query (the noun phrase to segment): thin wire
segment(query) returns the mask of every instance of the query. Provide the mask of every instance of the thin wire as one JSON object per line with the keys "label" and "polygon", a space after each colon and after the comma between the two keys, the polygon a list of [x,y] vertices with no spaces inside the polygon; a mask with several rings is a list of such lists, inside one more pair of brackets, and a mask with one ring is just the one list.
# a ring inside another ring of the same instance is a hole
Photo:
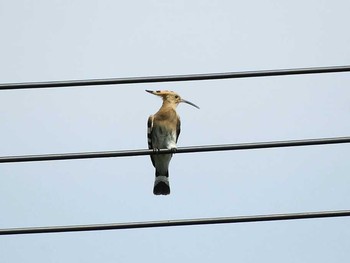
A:
{"label": "thin wire", "polygon": [[196,81],[203,80],[228,79],[237,78],[265,77],[274,76],[296,75],[307,74],[335,73],[346,72],[350,72],[350,64],[345,66],[318,67],[287,69],[253,71],[233,72],[219,73],[197,74],[180,75],[158,76],[139,77],[121,78],[96,79],[84,80],[53,81],[41,82],[11,83],[0,84],[0,90],[30,89],[47,88],[69,87],[78,86],[114,85],[121,84],[153,83],[162,82]]}
{"label": "thin wire", "polygon": [[122,223],[102,224],[79,225],[65,226],[34,227],[22,228],[14,228],[0,229],[0,235],[36,234],[65,232],[92,231],[112,230],[131,229],[147,228],[166,227],[183,226],[206,225],[220,224],[237,223],[259,222],[268,221],[294,220],[301,219],[329,218],[332,217],[343,217],[350,216],[350,210],[339,210],[337,211],[305,212],[303,213],[275,214],[265,215],[249,216],[227,217],[204,218],[194,219],[171,220],[157,221],[135,222]]}
{"label": "thin wire", "polygon": [[56,154],[36,155],[10,156],[6,156],[0,157],[0,163],[34,162],[39,161],[67,160],[78,159],[104,158],[119,157],[141,156],[145,155],[158,154],[181,153],[211,152],[216,151],[241,150],[245,150],[269,148],[293,147],[304,146],[334,144],[350,143],[350,137],[337,137],[335,138],[326,138],[316,139],[298,140],[263,142],[252,143],[232,144],[214,145],[200,146],[182,147],[175,149],[161,149],[157,151],[149,150],[145,149],[141,150],[107,151],[97,152],[71,153]]}

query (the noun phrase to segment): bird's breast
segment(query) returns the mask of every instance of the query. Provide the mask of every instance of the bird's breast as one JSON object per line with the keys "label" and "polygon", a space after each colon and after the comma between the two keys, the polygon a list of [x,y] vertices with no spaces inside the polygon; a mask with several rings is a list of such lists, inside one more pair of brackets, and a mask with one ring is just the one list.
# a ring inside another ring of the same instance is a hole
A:
{"label": "bird's breast", "polygon": [[162,149],[167,148],[167,149],[176,148],[176,130],[163,125],[155,125],[153,128],[152,139],[152,143],[154,148]]}

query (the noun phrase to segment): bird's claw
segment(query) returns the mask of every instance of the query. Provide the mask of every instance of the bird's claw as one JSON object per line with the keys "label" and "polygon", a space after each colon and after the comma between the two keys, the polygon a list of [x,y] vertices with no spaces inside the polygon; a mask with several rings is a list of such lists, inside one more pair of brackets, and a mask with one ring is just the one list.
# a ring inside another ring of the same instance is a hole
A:
{"label": "bird's claw", "polygon": [[158,148],[153,148],[153,152],[155,153],[159,153],[160,149]]}
{"label": "bird's claw", "polygon": [[[154,154],[158,154],[160,151],[160,149],[158,148],[154,148],[152,149]],[[177,148],[175,146],[174,148],[170,148],[170,149],[172,153],[176,153],[177,152]]]}
{"label": "bird's claw", "polygon": [[177,148],[175,147],[170,149],[172,150],[171,151],[174,153],[178,152],[177,151]]}

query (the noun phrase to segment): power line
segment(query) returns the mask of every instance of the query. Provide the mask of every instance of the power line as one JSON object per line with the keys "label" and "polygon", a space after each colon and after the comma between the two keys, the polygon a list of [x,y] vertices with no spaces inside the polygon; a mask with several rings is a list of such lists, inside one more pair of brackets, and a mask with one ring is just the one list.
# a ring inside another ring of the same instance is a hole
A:
{"label": "power line", "polygon": [[64,226],[39,227],[17,228],[0,229],[0,235],[36,234],[65,232],[92,231],[112,230],[131,229],[147,228],[166,227],[183,226],[206,225],[220,224],[237,223],[259,222],[270,221],[292,220],[303,219],[328,218],[333,217],[343,217],[350,216],[350,210],[340,210],[336,211],[307,212],[301,213],[277,214],[249,216],[227,217],[205,218],[193,219],[171,220],[156,221],[136,222],[123,223],[101,224],[80,225]]}
{"label": "power line", "polygon": [[350,72],[350,66],[317,67],[303,68],[286,69],[253,71],[233,72],[219,73],[197,74],[180,75],[158,76],[137,77],[123,78],[94,79],[86,80],[51,81],[43,82],[10,83],[0,84],[0,90],[30,89],[47,88],[69,87],[80,86],[112,85],[125,84],[150,83],[168,82],[191,81],[225,79],[240,78],[263,77],[275,76],[298,75],[312,74],[331,73]]}
{"label": "power line", "polygon": [[278,141],[266,142],[248,143],[234,144],[212,145],[202,146],[180,147],[175,150],[169,149],[161,149],[155,152],[155,151],[146,149],[136,150],[110,151],[94,152],[72,153],[38,155],[9,156],[0,157],[0,163],[10,163],[25,162],[46,161],[61,160],[84,159],[99,158],[122,157],[139,156],[155,154],[180,153],[212,152],[214,151],[245,150],[269,148],[294,147],[301,146],[321,145],[332,144],[350,143],[350,137],[337,137],[335,138],[330,138],[312,139],[300,140]]}

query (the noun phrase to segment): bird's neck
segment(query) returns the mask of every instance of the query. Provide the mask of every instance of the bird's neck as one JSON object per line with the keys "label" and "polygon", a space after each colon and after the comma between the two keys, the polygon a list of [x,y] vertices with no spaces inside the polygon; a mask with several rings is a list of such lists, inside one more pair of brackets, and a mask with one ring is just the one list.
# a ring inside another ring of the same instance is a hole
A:
{"label": "bird's neck", "polygon": [[176,105],[173,104],[168,102],[163,102],[163,104],[162,106],[156,114],[157,118],[160,120],[166,120],[173,119],[177,117],[176,109]]}
{"label": "bird's neck", "polygon": [[164,100],[162,105],[161,109],[167,110],[171,109],[176,110],[177,104],[170,102],[166,100]]}

